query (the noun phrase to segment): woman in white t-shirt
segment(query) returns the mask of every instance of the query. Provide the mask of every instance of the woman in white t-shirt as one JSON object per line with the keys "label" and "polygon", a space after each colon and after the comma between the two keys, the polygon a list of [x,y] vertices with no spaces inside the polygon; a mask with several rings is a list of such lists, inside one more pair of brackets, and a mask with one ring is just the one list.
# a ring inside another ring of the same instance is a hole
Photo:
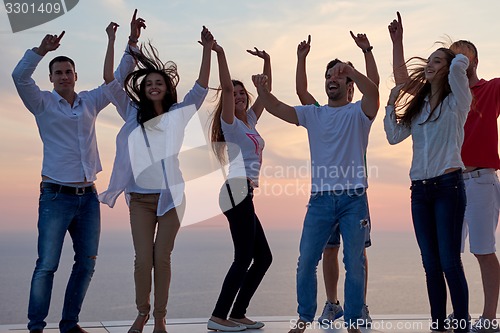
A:
{"label": "woman in white t-shirt", "polygon": [[[211,141],[217,157],[222,164],[229,161],[229,173],[226,181],[221,189],[219,201],[221,209],[228,220],[234,247],[234,260],[226,276],[216,305],[211,317],[208,321],[207,328],[211,330],[228,331],[239,331],[247,329],[257,329],[263,327],[264,323],[250,320],[245,315],[249,303],[272,261],[272,255],[261,224],[255,212],[253,202],[253,189],[258,186],[264,143],[256,129],[257,121],[264,109],[258,98],[249,109],[250,97],[242,82],[231,79],[224,52],[221,46],[217,45],[213,47],[218,56],[221,91],[211,126]],[[270,58],[268,54],[256,48],[247,52],[264,60],[264,73],[271,77]],[[225,157],[226,150],[228,158]]]}

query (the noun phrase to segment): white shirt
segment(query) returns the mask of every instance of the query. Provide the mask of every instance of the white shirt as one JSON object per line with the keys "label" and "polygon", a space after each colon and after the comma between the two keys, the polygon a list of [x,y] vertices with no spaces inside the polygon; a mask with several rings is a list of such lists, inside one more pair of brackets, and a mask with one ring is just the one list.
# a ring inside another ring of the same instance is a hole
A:
{"label": "white shirt", "polygon": [[[178,181],[174,181],[175,187],[172,194],[169,189],[161,189],[163,178],[158,178],[158,189],[145,189],[138,186],[135,182],[129,152],[129,137],[138,127],[136,106],[132,105],[127,95],[123,89],[116,94],[109,96],[113,104],[126,115],[126,122],[118,133],[116,140],[116,155],[108,189],[99,195],[99,200],[111,207],[113,207],[118,196],[125,190],[127,204],[129,203],[130,197],[129,193],[133,192],[140,193],[160,193],[157,211],[157,216],[162,216],[169,210],[177,206],[182,201],[183,187],[183,183]],[[196,82],[194,86],[187,94],[182,102],[173,105],[162,120],[179,124],[178,129],[183,132],[185,126],[194,114],[201,106],[209,90],[202,87]],[[181,147],[183,135],[174,135],[174,133],[167,132],[171,139],[177,141],[169,143],[173,146]],[[193,111],[188,113],[183,112],[175,112],[185,110],[187,105],[194,105],[196,108],[186,108]],[[177,167],[177,174],[182,180],[182,175]],[[170,169],[177,166],[170,164],[166,167]],[[175,173],[171,169],[170,174]]]}
{"label": "white shirt", "polygon": [[[43,161],[41,174],[61,183],[74,183],[91,182],[96,180],[96,175],[102,168],[98,153],[95,125],[96,115],[111,102],[105,93],[113,94],[122,87],[118,84],[102,85],[92,90],[79,92],[72,106],[55,91],[42,91],[31,77],[42,57],[32,50],[28,49],[13,71],[12,76],[19,95],[27,109],[34,115],[43,144]],[[120,79],[124,72],[135,66],[130,56],[124,56],[116,74]]]}
{"label": "white shirt", "polygon": [[221,119],[221,125],[226,143],[230,163],[229,166],[229,173],[228,178],[247,177],[251,180],[256,187],[258,187],[259,175],[262,162],[262,153],[265,144],[263,139],[257,131],[255,127],[257,123],[257,117],[252,109],[247,110],[247,119],[249,127],[235,116],[232,124],[228,124]]}
{"label": "white shirt", "polygon": [[361,101],[340,107],[318,106],[314,105],[300,106],[295,107],[296,112],[300,125],[306,128],[308,133],[311,159],[312,193],[324,191],[342,190],[368,187],[365,160],[369,134],[373,120],[369,119],[361,109]]}
{"label": "white shirt", "polygon": [[410,175],[411,180],[423,180],[443,175],[446,170],[452,168],[465,168],[461,158],[461,149],[464,138],[464,125],[471,105],[472,97],[466,72],[469,63],[467,57],[458,53],[451,63],[448,78],[451,89],[451,92],[436,109],[431,119],[427,120],[430,113],[430,104],[427,97],[422,111],[412,122],[409,128],[397,122],[393,105],[386,106],[386,115],[384,119],[384,127],[389,144],[397,144],[411,135],[413,142],[413,154]]}

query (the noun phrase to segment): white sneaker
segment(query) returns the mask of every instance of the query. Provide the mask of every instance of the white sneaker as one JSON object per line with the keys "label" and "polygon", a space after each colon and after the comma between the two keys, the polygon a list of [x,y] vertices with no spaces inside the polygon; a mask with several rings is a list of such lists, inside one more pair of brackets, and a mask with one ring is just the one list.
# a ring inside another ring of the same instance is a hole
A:
{"label": "white sneaker", "polygon": [[471,326],[470,332],[473,333],[487,333],[500,332],[499,325],[497,319],[491,320],[482,317],[478,317],[480,318]]}
{"label": "white sneaker", "polygon": [[344,312],[342,307],[339,303],[339,301],[336,302],[338,303],[332,303],[326,300],[325,305],[322,314],[318,319],[318,322],[322,324],[327,325],[339,318],[343,316]]}
{"label": "white sneaker", "polygon": [[362,310],[362,314],[360,319],[362,322],[358,325],[364,327],[370,326],[368,325],[372,323],[372,318],[371,318],[369,313],[368,306],[365,304],[364,303]]}

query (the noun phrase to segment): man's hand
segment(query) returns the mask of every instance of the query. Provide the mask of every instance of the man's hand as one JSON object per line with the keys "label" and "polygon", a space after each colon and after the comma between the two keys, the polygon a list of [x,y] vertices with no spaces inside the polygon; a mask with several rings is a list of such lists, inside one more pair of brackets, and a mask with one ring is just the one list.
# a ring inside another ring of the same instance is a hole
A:
{"label": "man's hand", "polygon": [[60,45],[60,41],[64,35],[66,31],[62,31],[62,32],[59,36],[55,35],[51,35],[49,34],[44,37],[39,47],[33,49],[36,53],[42,56],[45,56],[48,52],[56,50]]}
{"label": "man's hand", "polygon": [[307,41],[302,41],[297,47],[297,54],[298,58],[306,58],[310,50],[311,42],[311,35],[308,35],[308,37]]}

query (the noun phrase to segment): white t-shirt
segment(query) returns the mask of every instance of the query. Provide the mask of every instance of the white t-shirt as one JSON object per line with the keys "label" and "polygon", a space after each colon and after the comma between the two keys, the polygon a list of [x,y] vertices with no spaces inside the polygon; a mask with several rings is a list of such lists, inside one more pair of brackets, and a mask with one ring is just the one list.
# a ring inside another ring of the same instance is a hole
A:
{"label": "white t-shirt", "polygon": [[255,128],[257,122],[257,118],[253,110],[249,108],[247,115],[248,126],[242,121],[235,117],[232,124],[228,124],[221,119],[221,126],[226,142],[229,160],[230,161],[228,178],[245,177],[249,178],[257,187],[262,160],[262,153],[265,143]]}
{"label": "white t-shirt", "polygon": [[300,126],[306,127],[308,134],[311,158],[312,194],[317,192],[363,188],[368,188],[365,158],[369,134],[373,121],[368,118],[361,109],[361,101],[340,107],[336,107],[308,105],[295,107]]}

